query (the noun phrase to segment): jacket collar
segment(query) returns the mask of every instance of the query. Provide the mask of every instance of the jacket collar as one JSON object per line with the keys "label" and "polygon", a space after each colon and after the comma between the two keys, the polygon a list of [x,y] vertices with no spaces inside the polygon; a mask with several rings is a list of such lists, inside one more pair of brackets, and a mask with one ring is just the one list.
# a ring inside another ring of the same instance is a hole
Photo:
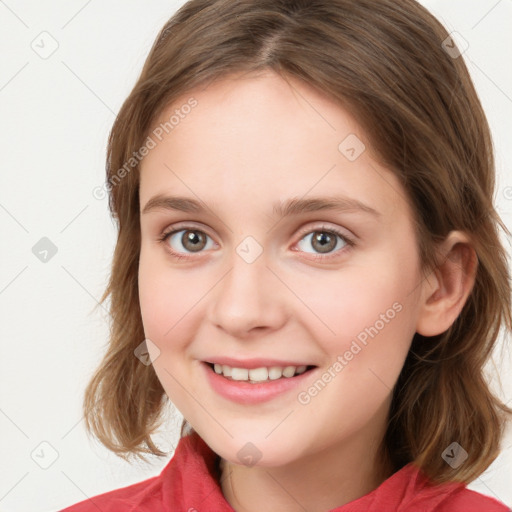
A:
{"label": "jacket collar", "polygon": [[[182,510],[188,512],[235,512],[223,496],[219,480],[220,476],[219,462],[220,458],[194,430],[180,439],[173,457],[161,474],[163,482],[162,489],[165,510]],[[385,510],[432,510],[449,496],[464,488],[466,484],[453,482],[434,486],[415,464],[409,463],[393,474],[378,487],[369,493],[340,507],[335,508],[330,512],[381,512]]]}

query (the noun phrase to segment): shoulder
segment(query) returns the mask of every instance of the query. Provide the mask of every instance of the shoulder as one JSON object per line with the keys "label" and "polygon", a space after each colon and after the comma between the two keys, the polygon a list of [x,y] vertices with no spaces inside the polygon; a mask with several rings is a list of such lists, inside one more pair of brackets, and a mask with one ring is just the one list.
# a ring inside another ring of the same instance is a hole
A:
{"label": "shoulder", "polygon": [[143,512],[156,509],[151,506],[161,504],[161,478],[157,476],[141,482],[125,487],[111,491],[83,500],[60,511],[61,512],[98,512],[99,509],[103,512]]}
{"label": "shoulder", "polygon": [[[432,483],[419,467],[412,463],[405,466],[390,477],[378,488],[368,495],[370,507],[367,506],[365,510],[380,512],[384,510],[395,510],[401,512],[511,512],[510,508],[496,499],[468,489],[463,482],[447,482],[440,484]],[[367,503],[355,501],[355,505],[362,505]],[[353,509],[358,511],[363,509],[359,507]]]}
{"label": "shoulder", "polygon": [[60,512],[146,512],[158,510],[181,510],[185,503],[222,503],[223,499],[219,485],[215,478],[215,464],[217,456],[197,434],[197,432],[181,438],[172,457],[159,475],[135,484],[86,499],[59,511]]}
{"label": "shoulder", "polygon": [[434,484],[423,474],[421,470],[413,465],[409,465],[409,469],[410,483],[400,510],[406,511],[453,512],[510,512],[511,509],[503,503],[492,497],[474,491],[467,488],[465,483],[459,482],[448,482],[441,484]]}
{"label": "shoulder", "polygon": [[446,497],[435,510],[435,512],[509,512],[512,510],[503,503],[495,499],[464,487]]}

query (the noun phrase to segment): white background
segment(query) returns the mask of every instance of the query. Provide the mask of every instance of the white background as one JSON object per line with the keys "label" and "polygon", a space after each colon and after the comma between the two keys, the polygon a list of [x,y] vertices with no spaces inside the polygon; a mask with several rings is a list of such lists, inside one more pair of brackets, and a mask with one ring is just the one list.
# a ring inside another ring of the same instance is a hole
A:
{"label": "white background", "polygon": [[[54,511],[89,497],[157,475],[169,460],[153,458],[151,464],[128,464],[86,437],[81,416],[82,393],[106,346],[108,330],[108,314],[97,302],[106,286],[116,233],[107,208],[107,200],[95,200],[91,190],[103,184],[106,141],[116,113],[132,88],[158,30],[183,2],[147,1],[52,0],[48,2],[0,0],[0,146],[1,150],[0,219],[2,242],[0,273],[0,308],[2,315],[0,338],[0,512]],[[498,209],[510,230],[512,223],[511,129],[512,125],[512,69],[510,65],[512,1],[423,0],[423,4],[433,12],[450,31],[458,31],[470,45],[464,55],[491,124],[497,153],[498,179],[496,197]],[[504,439],[502,454],[483,476],[469,487],[512,505],[512,435]],[[502,378],[506,401],[512,404],[510,347],[495,357]],[[160,448],[173,451],[182,417],[174,415],[157,440]],[[40,261],[31,250],[42,237],[48,237],[59,250],[46,264]],[[58,49],[45,60],[31,48],[44,36],[46,49],[57,43]],[[45,470],[34,461],[50,464],[53,454],[58,458]]]}

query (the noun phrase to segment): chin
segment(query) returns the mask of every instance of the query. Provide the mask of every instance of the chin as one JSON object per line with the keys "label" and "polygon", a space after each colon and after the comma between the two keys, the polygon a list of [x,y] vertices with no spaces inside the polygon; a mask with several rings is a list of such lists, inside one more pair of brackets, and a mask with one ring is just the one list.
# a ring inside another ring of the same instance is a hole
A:
{"label": "chin", "polygon": [[299,455],[297,448],[302,446],[303,442],[299,439],[295,439],[289,436],[285,436],[288,442],[283,443],[283,435],[280,436],[276,435],[272,440],[272,433],[266,440],[260,429],[258,434],[253,436],[250,433],[241,431],[240,435],[236,435],[233,431],[233,438],[225,434],[220,438],[213,436],[203,435],[198,431],[201,436],[212,449],[216,453],[229,462],[238,465],[244,465],[250,467],[278,467],[286,465],[294,461]]}

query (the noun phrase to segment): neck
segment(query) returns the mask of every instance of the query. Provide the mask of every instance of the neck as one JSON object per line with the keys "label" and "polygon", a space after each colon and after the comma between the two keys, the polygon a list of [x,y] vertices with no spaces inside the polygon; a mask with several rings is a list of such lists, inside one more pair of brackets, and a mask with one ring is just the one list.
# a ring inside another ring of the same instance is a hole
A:
{"label": "neck", "polygon": [[222,459],[220,464],[221,474],[221,488],[226,499],[236,512],[257,512],[263,510],[280,510],[280,512],[325,512],[341,506],[370,492],[378,486],[394,472],[388,457],[384,461],[379,455],[379,446],[382,441],[381,437],[370,440],[359,433],[337,446],[330,446],[320,452],[304,456],[280,467],[242,466]]}

